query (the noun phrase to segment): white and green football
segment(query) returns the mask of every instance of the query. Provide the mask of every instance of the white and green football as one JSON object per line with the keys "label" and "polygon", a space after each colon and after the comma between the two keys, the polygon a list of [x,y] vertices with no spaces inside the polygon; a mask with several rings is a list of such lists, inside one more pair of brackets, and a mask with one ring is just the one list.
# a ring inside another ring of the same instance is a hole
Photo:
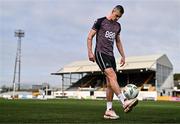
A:
{"label": "white and green football", "polygon": [[136,85],[132,84],[127,84],[123,89],[123,93],[126,98],[129,99],[133,99],[137,97],[139,93],[139,91]]}

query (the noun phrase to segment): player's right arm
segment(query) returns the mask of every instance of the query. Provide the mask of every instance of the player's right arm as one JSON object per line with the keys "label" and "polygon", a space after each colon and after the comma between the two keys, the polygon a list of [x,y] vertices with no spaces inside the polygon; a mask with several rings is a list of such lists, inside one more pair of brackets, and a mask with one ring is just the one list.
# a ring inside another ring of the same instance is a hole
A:
{"label": "player's right arm", "polygon": [[103,18],[97,19],[94,23],[91,30],[90,31],[88,35],[87,42],[88,53],[88,57],[90,61],[95,62],[95,57],[92,50],[92,42],[93,38],[96,34],[97,32],[100,28],[102,20],[106,19],[105,18],[104,16]]}
{"label": "player's right arm", "polygon": [[88,35],[87,40],[87,45],[88,53],[88,57],[90,61],[95,62],[95,57],[92,50],[92,42],[94,35],[95,37],[96,31],[97,30],[91,29]]}

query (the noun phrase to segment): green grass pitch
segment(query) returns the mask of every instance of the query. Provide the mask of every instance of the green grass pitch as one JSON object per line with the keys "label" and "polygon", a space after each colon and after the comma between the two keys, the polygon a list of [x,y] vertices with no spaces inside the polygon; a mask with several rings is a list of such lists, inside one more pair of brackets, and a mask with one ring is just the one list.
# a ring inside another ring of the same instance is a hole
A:
{"label": "green grass pitch", "polygon": [[10,100],[0,99],[0,123],[57,123],[104,123],[110,123],[114,124],[116,123],[120,124],[131,123],[138,123],[136,124],[143,123],[145,124],[150,123],[180,123],[180,102],[168,102],[140,101],[136,108],[134,108],[132,112],[127,114],[123,112],[123,110],[118,101],[114,101],[113,104],[115,110],[121,117],[117,120],[107,120],[103,119],[103,115],[106,107],[106,100],[79,100],[67,99],[45,100]]}

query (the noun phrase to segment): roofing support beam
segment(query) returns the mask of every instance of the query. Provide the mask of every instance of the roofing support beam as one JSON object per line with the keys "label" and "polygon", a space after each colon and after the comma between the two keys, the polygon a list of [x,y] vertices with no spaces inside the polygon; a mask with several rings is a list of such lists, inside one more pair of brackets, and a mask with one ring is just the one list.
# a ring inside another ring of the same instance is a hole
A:
{"label": "roofing support beam", "polygon": [[72,74],[70,72],[70,85],[72,85]]}
{"label": "roofing support beam", "polygon": [[64,74],[62,74],[62,82],[61,86],[62,96],[64,96]]}
{"label": "roofing support beam", "polygon": [[130,84],[129,76],[129,72],[127,75],[127,84]]}
{"label": "roofing support beam", "polygon": [[83,78],[83,73],[81,73],[81,78]]}

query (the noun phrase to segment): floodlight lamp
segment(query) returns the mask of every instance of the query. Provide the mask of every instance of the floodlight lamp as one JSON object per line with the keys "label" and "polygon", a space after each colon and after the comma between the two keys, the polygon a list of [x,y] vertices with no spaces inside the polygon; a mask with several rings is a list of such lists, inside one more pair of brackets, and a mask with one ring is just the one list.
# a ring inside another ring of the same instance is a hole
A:
{"label": "floodlight lamp", "polygon": [[15,33],[15,37],[20,37],[18,38],[24,37],[25,34],[23,30],[19,29],[20,30],[16,30]]}

